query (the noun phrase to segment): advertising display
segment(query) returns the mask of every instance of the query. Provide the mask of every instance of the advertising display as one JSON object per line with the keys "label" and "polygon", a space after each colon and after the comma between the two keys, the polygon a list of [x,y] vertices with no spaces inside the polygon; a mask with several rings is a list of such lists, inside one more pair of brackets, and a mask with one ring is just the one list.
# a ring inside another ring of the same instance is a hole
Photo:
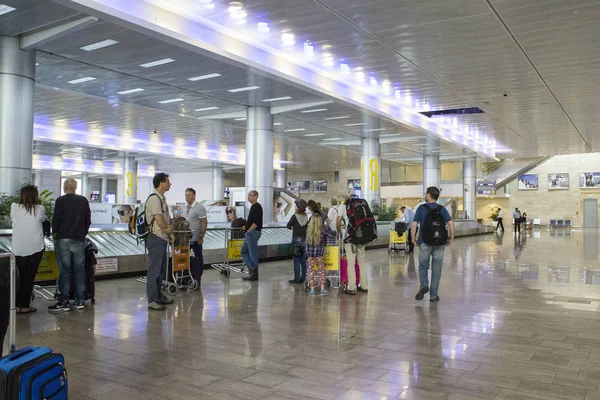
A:
{"label": "advertising display", "polygon": [[308,180],[304,180],[302,181],[298,181],[296,182],[296,186],[298,189],[299,193],[310,193],[310,181]]}
{"label": "advertising display", "polygon": [[496,193],[496,181],[486,180],[477,180],[477,195],[481,196],[490,195],[495,195]]}
{"label": "advertising display", "polygon": [[518,177],[518,190],[538,190],[539,187],[538,176],[537,174],[525,174]]}
{"label": "advertising display", "polygon": [[582,188],[596,188],[600,187],[600,172],[589,172],[585,173],[581,173],[579,179],[579,187]]}
{"label": "advertising display", "polygon": [[354,191],[354,193],[357,197],[361,198],[361,179],[351,179],[347,181],[348,183],[348,188],[352,188]]}
{"label": "advertising display", "polygon": [[556,174],[548,174],[548,189],[554,190],[559,189],[569,189],[569,173],[558,173]]}
{"label": "advertising display", "polygon": [[327,180],[316,180],[318,181],[313,181],[313,193],[327,193]]}

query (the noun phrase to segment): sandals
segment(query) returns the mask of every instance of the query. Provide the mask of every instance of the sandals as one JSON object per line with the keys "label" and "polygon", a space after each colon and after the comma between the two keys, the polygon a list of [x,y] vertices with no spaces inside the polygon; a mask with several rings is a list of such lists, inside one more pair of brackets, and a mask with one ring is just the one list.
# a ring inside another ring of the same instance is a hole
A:
{"label": "sandals", "polygon": [[25,311],[21,311],[23,310],[17,312],[17,314],[27,314],[36,312],[37,310],[36,308],[30,307],[29,310]]}

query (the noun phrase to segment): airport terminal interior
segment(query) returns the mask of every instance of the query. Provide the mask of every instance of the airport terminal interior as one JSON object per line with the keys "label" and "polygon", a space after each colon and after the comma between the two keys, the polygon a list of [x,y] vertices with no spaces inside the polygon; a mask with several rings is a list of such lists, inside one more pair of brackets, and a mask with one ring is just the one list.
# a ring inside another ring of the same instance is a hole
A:
{"label": "airport terminal interior", "polygon": [[[35,277],[31,312],[17,314],[5,338],[3,355],[10,352],[10,331],[16,331],[16,349],[43,345],[64,356],[67,373],[58,391],[43,398],[90,400],[118,399],[171,400],[200,399],[451,400],[600,400],[600,299],[599,216],[600,186],[599,79],[600,0],[0,0],[0,253],[10,254],[15,246],[10,211],[23,185],[35,185],[48,217],[66,182],[89,201],[92,223],[86,238],[96,247],[95,288],[83,306],[59,313],[47,312],[56,302],[61,269],[51,235]],[[287,226],[304,200],[317,203],[308,216],[321,211],[337,220],[340,202],[350,196],[367,201],[374,217],[367,226],[373,231],[357,274],[343,255],[359,247],[343,243],[350,229],[325,246],[326,295],[311,294],[305,284],[289,282],[294,278],[292,232]],[[203,241],[204,270],[201,276],[185,230],[168,246],[163,291],[173,303],[160,310],[149,308],[146,275],[150,258],[146,243],[130,231],[129,223],[155,189],[153,177],[168,173],[171,186],[165,194],[170,218],[186,216],[186,189],[195,189],[197,203],[206,209],[207,228]],[[409,247],[408,228],[431,186],[439,189],[438,205],[452,218],[455,241],[435,247],[443,256],[438,296],[419,294],[428,244]],[[264,222],[258,244],[259,276],[251,274],[239,251],[249,236],[235,227],[238,218],[250,218],[250,191],[257,191]],[[357,275],[361,281],[355,293],[348,275]]]}

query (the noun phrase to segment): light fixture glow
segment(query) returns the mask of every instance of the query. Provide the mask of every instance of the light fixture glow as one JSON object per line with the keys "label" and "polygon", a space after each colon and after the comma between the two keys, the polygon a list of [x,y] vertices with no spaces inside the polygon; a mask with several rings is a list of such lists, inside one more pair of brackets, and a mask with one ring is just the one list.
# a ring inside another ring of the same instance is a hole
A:
{"label": "light fixture glow", "polygon": [[363,71],[362,70],[358,70],[360,71],[356,72],[356,79],[360,82],[364,82],[365,78],[365,75]]}
{"label": "light fixture glow", "polygon": [[363,130],[366,132],[373,132],[384,131],[387,129],[383,128],[378,128],[374,129],[369,129]]}
{"label": "light fixture glow", "polygon": [[311,113],[327,111],[327,109],[323,108],[321,109],[317,109],[307,110],[303,110],[299,112],[301,113]]}
{"label": "light fixture glow", "polygon": [[3,15],[11,12],[16,10],[16,8],[11,7],[7,5],[1,4],[0,5],[0,15]]}
{"label": "light fixture glow", "polygon": [[107,40],[102,41],[88,45],[79,48],[82,50],[87,51],[91,51],[99,49],[113,45],[118,43],[120,42],[111,39],[107,39]]}
{"label": "light fixture glow", "polygon": [[309,41],[308,41],[304,43],[304,51],[307,56],[314,56],[314,48],[311,42]]}
{"label": "light fixture glow", "polygon": [[322,133],[312,133],[314,134],[309,134],[303,135],[306,137],[324,136],[326,134]]}
{"label": "light fixture glow", "polygon": [[340,63],[340,68],[341,72],[345,73],[349,73],[350,72],[350,68],[348,64],[342,63],[341,65]]}
{"label": "light fixture glow", "polygon": [[366,123],[352,123],[348,124],[345,124],[346,127],[361,126],[366,125]]}
{"label": "light fixture glow", "polygon": [[124,95],[139,92],[146,90],[142,88],[133,88],[135,89],[130,89],[117,92],[117,94],[122,95]]}
{"label": "light fixture glow", "polygon": [[199,76],[191,77],[187,79],[190,81],[197,81],[214,78],[222,76],[221,74],[217,73],[210,73],[212,74],[207,74]]}
{"label": "light fixture glow", "polygon": [[289,96],[285,96],[285,97],[272,98],[266,99],[261,100],[264,102],[274,102],[278,101],[289,100],[293,98]]}
{"label": "light fixture glow", "polygon": [[323,50],[330,49],[332,46],[328,44],[324,44],[323,46],[322,44],[322,48]]}
{"label": "light fixture glow", "polygon": [[290,46],[294,45],[295,41],[295,35],[291,34],[293,33],[286,32],[281,34],[280,38],[282,42],[285,46]]}
{"label": "light fixture glow", "polygon": [[163,100],[158,102],[158,103],[163,104],[167,104],[177,102],[184,101],[184,99],[182,98],[172,98],[174,99]]}
{"label": "light fixture glow", "polygon": [[338,140],[342,140],[342,138],[338,138],[340,137],[336,138],[332,138],[322,139],[325,141],[331,141]]}
{"label": "light fixture glow", "polygon": [[373,77],[372,76],[369,80],[371,86],[377,86],[378,84],[377,79]]}
{"label": "light fixture glow", "polygon": [[279,126],[284,124],[280,122],[279,122],[278,123],[274,123],[274,126]]}
{"label": "light fixture glow", "polygon": [[138,66],[145,68],[149,68],[166,64],[176,61],[174,59],[168,58],[164,58],[166,59],[162,59],[146,63],[142,64],[141,64]]}
{"label": "light fixture glow", "polygon": [[219,107],[214,106],[212,107],[208,107],[204,108],[194,109],[194,111],[199,112],[201,112],[206,111],[219,109]]}
{"label": "light fixture glow", "polygon": [[331,117],[323,118],[326,120],[337,120],[350,118],[350,116],[337,116],[335,117]]}
{"label": "light fixture glow", "polygon": [[250,86],[248,87],[244,87],[232,89],[229,89],[228,92],[233,93],[241,92],[245,91],[249,91],[259,89],[261,88],[257,86]]}
{"label": "light fixture glow", "polygon": [[87,77],[85,77],[69,81],[66,83],[73,84],[77,84],[92,81],[97,79],[97,78],[89,76]]}
{"label": "light fixture glow", "polygon": [[233,120],[238,121],[244,121],[248,118],[244,117],[240,117],[242,118],[236,118]]}
{"label": "light fixture glow", "polygon": [[283,131],[285,132],[295,132],[304,131],[307,129],[303,128],[297,128],[293,129],[289,129]]}
{"label": "light fixture glow", "polygon": [[265,34],[270,32],[269,24],[266,22],[259,22],[258,21],[257,26],[258,31]]}

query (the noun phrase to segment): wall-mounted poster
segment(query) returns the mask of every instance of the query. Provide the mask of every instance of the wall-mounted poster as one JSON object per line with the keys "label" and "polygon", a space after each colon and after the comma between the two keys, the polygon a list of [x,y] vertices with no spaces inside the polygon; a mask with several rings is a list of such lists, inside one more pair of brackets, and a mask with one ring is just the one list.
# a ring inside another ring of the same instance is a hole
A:
{"label": "wall-mounted poster", "polygon": [[310,193],[310,182],[309,180],[305,180],[303,181],[298,181],[297,180],[296,185],[299,191],[299,193]]}
{"label": "wall-mounted poster", "polygon": [[579,187],[582,188],[600,188],[600,172],[592,172],[590,173],[581,173],[579,177]]}
{"label": "wall-mounted poster", "polygon": [[521,175],[518,179],[518,190],[538,190],[539,186],[538,181],[538,175],[536,174],[523,174],[525,175]]}
{"label": "wall-mounted poster", "polygon": [[354,189],[354,194],[358,197],[360,198],[361,196],[361,179],[351,179],[347,181],[348,183],[348,187]]}
{"label": "wall-mounted poster", "polygon": [[319,180],[317,181],[313,181],[313,193],[327,193],[327,180]]}
{"label": "wall-mounted poster", "polygon": [[552,190],[559,189],[569,189],[569,173],[557,173],[555,174],[548,174],[548,189]]}

